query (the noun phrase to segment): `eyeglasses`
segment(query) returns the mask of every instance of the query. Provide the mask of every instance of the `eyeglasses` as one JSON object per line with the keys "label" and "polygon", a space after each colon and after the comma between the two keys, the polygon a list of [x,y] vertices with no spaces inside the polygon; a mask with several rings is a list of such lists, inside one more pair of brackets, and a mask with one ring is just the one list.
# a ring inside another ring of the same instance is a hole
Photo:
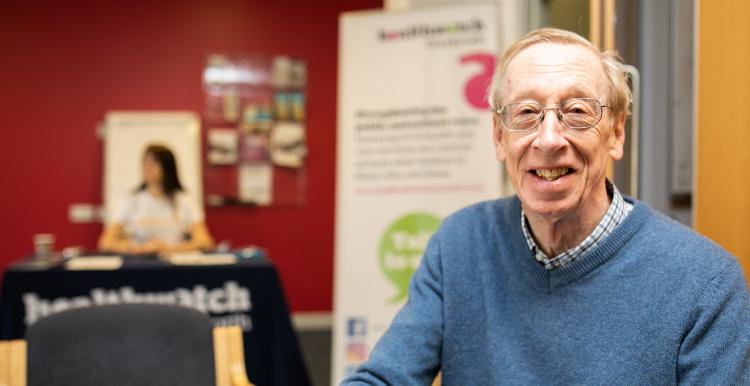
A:
{"label": "eyeglasses", "polygon": [[556,110],[556,116],[563,126],[577,130],[584,130],[592,127],[598,123],[602,117],[602,108],[611,106],[601,104],[598,100],[591,98],[573,98],[562,101],[558,104],[545,107],[538,103],[533,101],[527,102],[507,104],[499,109],[493,109],[500,117],[501,122],[508,130],[518,132],[528,132],[536,129],[545,118],[547,110]]}

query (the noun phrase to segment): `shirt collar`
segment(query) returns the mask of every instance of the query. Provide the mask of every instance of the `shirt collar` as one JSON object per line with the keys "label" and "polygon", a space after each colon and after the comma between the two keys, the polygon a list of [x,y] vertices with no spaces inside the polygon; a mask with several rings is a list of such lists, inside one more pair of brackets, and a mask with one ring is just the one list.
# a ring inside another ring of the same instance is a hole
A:
{"label": "shirt collar", "polygon": [[633,205],[625,201],[617,188],[607,179],[605,183],[608,195],[611,199],[611,203],[607,211],[590,235],[583,240],[579,245],[575,246],[560,254],[551,258],[538,246],[533,236],[524,211],[521,208],[521,224],[524,236],[530,249],[536,260],[548,270],[559,268],[573,261],[595,246],[606,237],[622,222],[633,207]]}

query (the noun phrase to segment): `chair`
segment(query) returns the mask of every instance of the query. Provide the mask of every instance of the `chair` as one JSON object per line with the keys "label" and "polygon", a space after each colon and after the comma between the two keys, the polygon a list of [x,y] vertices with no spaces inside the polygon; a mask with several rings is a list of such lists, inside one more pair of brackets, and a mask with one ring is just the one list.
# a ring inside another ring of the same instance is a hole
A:
{"label": "chair", "polygon": [[209,317],[198,311],[183,307],[146,304],[124,304],[81,308],[62,312],[42,319],[27,329],[26,340],[7,341],[0,343],[0,385],[21,386],[30,386],[57,386],[70,385],[85,386],[118,385],[158,386],[173,385],[196,386],[251,386],[245,372],[241,330],[238,326],[213,328]]}

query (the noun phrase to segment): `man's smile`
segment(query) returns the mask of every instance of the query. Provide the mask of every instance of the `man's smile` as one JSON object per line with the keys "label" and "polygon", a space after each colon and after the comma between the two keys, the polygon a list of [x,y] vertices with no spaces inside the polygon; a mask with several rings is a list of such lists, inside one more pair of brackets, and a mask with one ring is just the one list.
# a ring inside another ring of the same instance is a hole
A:
{"label": "man's smile", "polygon": [[548,181],[553,181],[567,174],[573,170],[567,167],[562,167],[556,168],[533,169],[529,172],[534,174],[539,177],[546,179]]}

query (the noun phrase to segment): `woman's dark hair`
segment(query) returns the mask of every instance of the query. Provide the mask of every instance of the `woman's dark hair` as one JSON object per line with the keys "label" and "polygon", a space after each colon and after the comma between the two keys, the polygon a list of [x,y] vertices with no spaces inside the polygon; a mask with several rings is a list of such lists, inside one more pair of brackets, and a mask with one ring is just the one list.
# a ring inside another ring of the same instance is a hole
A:
{"label": "woman's dark hair", "polygon": [[[175,193],[184,190],[178,178],[177,169],[175,158],[171,150],[165,146],[156,144],[151,144],[144,150],[144,157],[147,155],[151,155],[160,165],[162,169],[162,187],[167,197],[173,201]],[[142,191],[146,189],[146,182],[144,181],[137,190]]]}

